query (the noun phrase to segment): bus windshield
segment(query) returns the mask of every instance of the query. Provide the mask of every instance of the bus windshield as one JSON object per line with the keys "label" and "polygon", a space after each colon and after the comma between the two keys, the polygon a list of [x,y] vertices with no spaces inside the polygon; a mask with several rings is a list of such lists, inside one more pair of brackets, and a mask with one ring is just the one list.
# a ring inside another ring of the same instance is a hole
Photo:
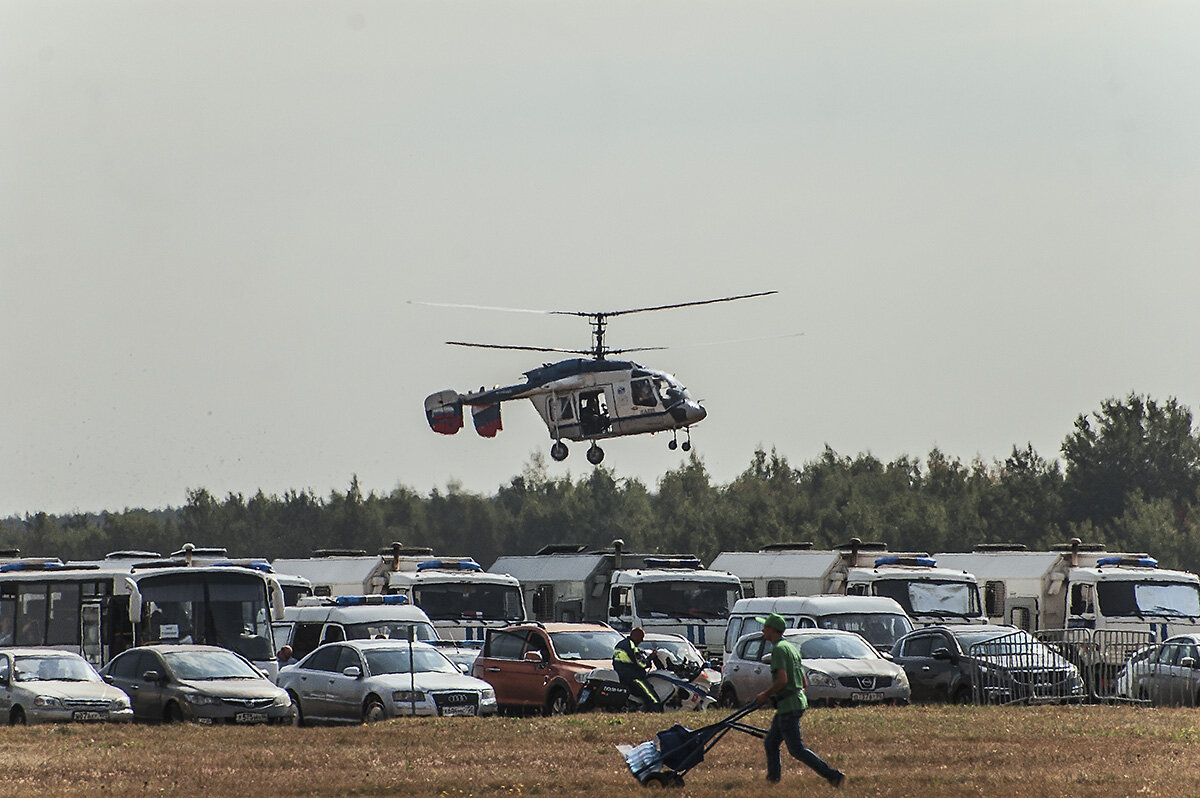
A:
{"label": "bus windshield", "polygon": [[273,642],[266,584],[261,577],[222,569],[219,573],[197,570],[185,573],[148,574],[137,579],[143,602],[143,613],[137,632],[139,642],[195,643],[219,646],[235,651],[250,660],[267,661],[273,658]]}
{"label": "bus windshield", "polygon": [[426,584],[413,587],[413,603],[420,608],[433,620],[486,620],[523,621],[524,617],[519,586],[511,585],[462,582],[449,582],[438,584]]}
{"label": "bus windshield", "polygon": [[740,596],[740,584],[721,581],[675,580],[663,580],[636,584],[634,591],[635,609],[639,618],[686,618],[719,619],[728,617],[730,609]]}

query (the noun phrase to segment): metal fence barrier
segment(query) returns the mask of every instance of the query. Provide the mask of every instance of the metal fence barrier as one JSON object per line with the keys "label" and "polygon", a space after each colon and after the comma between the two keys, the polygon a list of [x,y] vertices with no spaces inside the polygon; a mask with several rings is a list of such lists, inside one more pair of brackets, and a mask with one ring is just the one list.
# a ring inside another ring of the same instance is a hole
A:
{"label": "metal fence barrier", "polygon": [[974,644],[968,648],[974,702],[980,704],[1043,703],[1081,702],[1088,697],[1085,683],[1077,667],[1057,650],[1024,632],[1020,631]]}
{"label": "metal fence barrier", "polygon": [[1155,647],[1153,636],[1149,631],[1073,629],[1041,630],[1033,634],[1042,642],[1077,668],[1084,682],[1087,701],[1106,703],[1144,701],[1130,686],[1130,677],[1125,665],[1131,658]]}

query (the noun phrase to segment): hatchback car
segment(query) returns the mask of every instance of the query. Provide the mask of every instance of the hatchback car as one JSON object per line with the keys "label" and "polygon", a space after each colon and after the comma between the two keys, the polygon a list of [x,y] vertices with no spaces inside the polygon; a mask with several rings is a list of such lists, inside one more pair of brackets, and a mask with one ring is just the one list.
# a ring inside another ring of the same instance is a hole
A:
{"label": "hatchback car", "polygon": [[[799,649],[805,677],[805,692],[810,704],[841,705],[880,703],[906,703],[909,699],[909,685],[903,669],[888,660],[860,635],[846,631],[805,628],[785,630],[785,638]],[[721,697],[726,706],[738,706],[747,702],[772,683],[769,665],[773,644],[759,632],[741,637],[724,667]]]}
{"label": "hatchback car", "polygon": [[12,648],[0,650],[0,710],[11,725],[66,721],[131,721],[133,714],[128,696],[117,688],[106,683],[89,663],[77,654],[46,649]]}
{"label": "hatchback car", "polygon": [[497,709],[494,689],[485,682],[466,675],[433,645],[389,640],[357,640],[322,645],[296,665],[283,669],[278,678],[279,685],[286,689],[297,709],[295,720],[299,724],[315,721],[340,722],[371,722],[406,715],[493,715]]}
{"label": "hatchback car", "polygon": [[1160,644],[1146,647],[1135,653],[1117,675],[1117,695],[1150,703],[1157,706],[1200,706],[1200,634],[1187,634],[1170,638]]}
{"label": "hatchback car", "polygon": [[608,625],[584,623],[517,624],[503,629],[488,630],[483,649],[474,663],[473,674],[493,685],[499,706],[512,710],[537,710],[549,714],[566,714],[574,711],[583,685],[579,678],[594,669],[610,667],[614,648],[624,638]]}
{"label": "hatchback car", "polygon": [[1084,682],[1075,666],[1041,641],[1016,627],[992,625],[963,625],[923,628],[901,638],[893,648],[893,659],[907,672],[913,700],[964,703],[1060,702],[1081,700],[1085,694]]}
{"label": "hatchback car", "polygon": [[293,708],[287,692],[273,684],[266,675],[241,656],[226,649],[212,646],[163,644],[138,647],[122,652],[100,671],[107,682],[123,690],[131,697],[135,720],[159,722],[195,721],[204,724],[227,723],[247,724],[264,723],[288,723],[292,721]]}

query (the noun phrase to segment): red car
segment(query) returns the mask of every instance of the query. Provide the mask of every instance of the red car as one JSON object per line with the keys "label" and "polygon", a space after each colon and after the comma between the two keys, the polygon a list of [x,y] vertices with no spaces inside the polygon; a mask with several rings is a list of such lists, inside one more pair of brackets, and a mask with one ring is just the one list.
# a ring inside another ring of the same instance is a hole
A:
{"label": "red car", "polygon": [[483,650],[474,663],[472,675],[491,684],[501,709],[522,711],[539,710],[547,714],[566,714],[574,711],[582,684],[575,676],[600,667],[610,667],[613,650],[623,636],[605,624],[577,623],[528,623],[488,631]]}

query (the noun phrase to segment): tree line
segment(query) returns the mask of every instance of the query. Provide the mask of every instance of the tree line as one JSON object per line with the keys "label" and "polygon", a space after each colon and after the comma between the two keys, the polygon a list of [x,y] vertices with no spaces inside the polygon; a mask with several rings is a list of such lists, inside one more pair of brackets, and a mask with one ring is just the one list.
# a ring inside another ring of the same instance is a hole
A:
{"label": "tree line", "polygon": [[853,537],[886,543],[894,551],[963,551],[981,543],[1022,543],[1034,551],[1076,537],[1117,550],[1149,552],[1165,566],[1200,571],[1200,441],[1190,409],[1171,398],[1163,403],[1139,394],[1104,401],[1098,411],[1079,415],[1061,447],[1061,460],[1044,458],[1030,446],[1015,447],[1004,461],[960,460],[934,448],[924,459],[903,456],[886,463],[868,453],[848,457],[827,448],[812,460],[794,466],[775,450],[757,450],[745,470],[727,484],[714,484],[701,457],[695,454],[661,477],[653,488],[601,466],[576,479],[551,476],[540,453],[492,495],[470,492],[453,483],[424,495],[402,486],[386,494],[363,493],[355,476],[346,489],[321,498],[310,491],[216,497],[203,488],[190,490],[184,507],[59,515],[40,513],[0,520],[0,546],[20,548],[23,554],[94,560],[113,550],[136,549],[169,553],[185,542],[228,547],[231,556],[302,557],[321,547],[378,551],[394,542],[432,547],[438,555],[470,555],[487,567],[500,554],[531,553],[551,542],[573,542],[601,547],[620,537],[630,550],[696,554],[707,562],[721,550],[751,550],[772,542],[809,541],[817,548],[836,546]]}

